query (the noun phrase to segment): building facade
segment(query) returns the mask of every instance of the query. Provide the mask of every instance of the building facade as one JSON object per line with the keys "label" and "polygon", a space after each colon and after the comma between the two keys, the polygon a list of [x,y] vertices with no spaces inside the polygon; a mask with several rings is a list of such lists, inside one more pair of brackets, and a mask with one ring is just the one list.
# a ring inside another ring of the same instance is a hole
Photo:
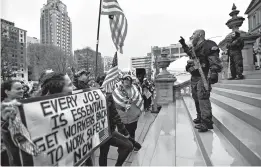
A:
{"label": "building facade", "polygon": [[131,60],[131,69],[144,68],[146,71],[147,77],[150,78],[151,74],[151,56],[147,56],[143,57],[132,57]]}
{"label": "building facade", "polygon": [[1,54],[2,72],[6,70],[2,69],[10,70],[13,75],[13,79],[21,80],[26,81],[28,80],[27,56],[26,43],[26,35],[27,31],[17,27],[16,28],[14,23],[3,19],[1,19]]}
{"label": "building facade", "polygon": [[[76,60],[78,68],[78,70],[84,69],[90,72],[90,76],[91,78],[95,78],[96,62],[96,51],[95,51],[89,47],[86,47],[86,48],[74,51],[74,56]],[[103,75],[104,73],[104,61],[101,55],[101,53],[98,53],[98,61],[97,59],[98,76]]]}
{"label": "building facade", "polygon": [[105,56],[104,57],[104,71],[107,72],[108,72],[111,67],[113,59],[113,57]]}
{"label": "building facade", "polygon": [[40,44],[40,40],[35,37],[33,37],[27,36],[27,45],[33,44],[37,43]]}
{"label": "building facade", "polygon": [[72,55],[72,26],[70,18],[67,11],[67,6],[59,0],[47,0],[47,4],[45,4],[41,10],[40,27],[40,40],[42,44],[49,44],[57,46],[62,50],[68,55]]}
{"label": "building facade", "polygon": [[261,28],[261,1],[259,0],[252,0],[245,13],[246,14],[248,15],[248,25],[249,29],[248,32],[251,33],[257,33],[259,28]]}
{"label": "building facade", "polygon": [[174,61],[184,56],[186,56],[186,54],[183,49],[181,45],[181,44],[177,43],[179,44],[172,44],[169,46],[161,47],[155,46],[151,47],[151,53],[146,54],[149,56],[151,56],[151,70],[152,78],[156,78],[154,77],[159,73],[159,69],[156,66],[156,59],[158,59],[161,55],[162,50],[166,50],[168,54],[168,58],[172,61]]}

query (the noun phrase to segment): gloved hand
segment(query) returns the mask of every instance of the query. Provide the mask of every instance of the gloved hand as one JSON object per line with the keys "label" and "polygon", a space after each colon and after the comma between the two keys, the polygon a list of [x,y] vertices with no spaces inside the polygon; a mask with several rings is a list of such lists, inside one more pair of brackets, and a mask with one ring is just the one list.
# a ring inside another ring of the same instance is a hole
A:
{"label": "gloved hand", "polygon": [[228,50],[231,46],[231,43],[227,43],[226,47]]}
{"label": "gloved hand", "polygon": [[186,71],[191,73],[192,72],[195,70],[194,65],[195,65],[193,60],[191,59],[187,61],[186,70]]}
{"label": "gloved hand", "polygon": [[180,37],[181,39],[179,41],[181,45],[186,45],[184,38],[181,36]]}
{"label": "gloved hand", "polygon": [[218,73],[214,72],[211,72],[210,76],[209,81],[210,84],[214,84],[218,82]]}

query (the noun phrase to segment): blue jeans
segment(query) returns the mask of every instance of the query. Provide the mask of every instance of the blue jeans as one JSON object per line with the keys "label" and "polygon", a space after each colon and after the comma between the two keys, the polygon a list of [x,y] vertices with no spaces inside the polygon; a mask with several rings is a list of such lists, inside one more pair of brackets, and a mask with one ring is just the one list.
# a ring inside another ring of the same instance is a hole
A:
{"label": "blue jeans", "polygon": [[115,165],[116,166],[122,166],[124,162],[128,156],[131,151],[133,150],[133,146],[129,139],[125,137],[119,133],[115,131],[113,133],[112,131],[112,136],[107,142],[100,146],[100,150],[99,163],[100,166],[107,166],[107,158],[110,146],[118,147],[118,156],[117,161]]}

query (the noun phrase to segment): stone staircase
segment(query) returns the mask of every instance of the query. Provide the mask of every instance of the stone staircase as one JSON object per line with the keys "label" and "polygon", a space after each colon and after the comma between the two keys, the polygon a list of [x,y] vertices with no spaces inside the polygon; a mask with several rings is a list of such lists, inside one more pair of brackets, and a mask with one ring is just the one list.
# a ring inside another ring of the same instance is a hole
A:
{"label": "stone staircase", "polygon": [[190,119],[190,123],[199,148],[204,161],[207,166],[217,166],[221,165],[230,166],[261,166],[261,71],[245,72],[245,80],[232,80],[234,81],[223,80],[219,83],[215,84],[212,89],[211,99],[214,125],[214,130],[203,133],[199,133],[194,127],[192,119],[196,117],[196,111],[194,102],[191,96],[183,96],[183,100],[185,104],[187,115]]}

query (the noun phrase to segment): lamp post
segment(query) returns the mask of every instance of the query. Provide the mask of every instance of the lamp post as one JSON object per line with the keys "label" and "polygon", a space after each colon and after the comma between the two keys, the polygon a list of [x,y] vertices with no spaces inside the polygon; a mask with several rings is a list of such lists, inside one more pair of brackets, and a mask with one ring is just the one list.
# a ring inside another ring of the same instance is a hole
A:
{"label": "lamp post", "polygon": [[208,40],[211,39],[221,37],[223,36],[216,36],[208,38]]}

